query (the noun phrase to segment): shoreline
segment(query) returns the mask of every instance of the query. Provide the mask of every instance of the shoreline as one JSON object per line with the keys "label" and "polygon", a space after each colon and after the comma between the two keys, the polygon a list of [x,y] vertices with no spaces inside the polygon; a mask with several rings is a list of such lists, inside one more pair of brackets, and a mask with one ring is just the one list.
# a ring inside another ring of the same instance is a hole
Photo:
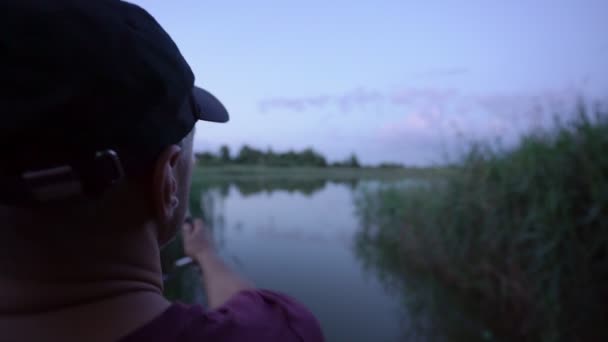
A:
{"label": "shoreline", "polygon": [[241,180],[248,179],[308,179],[345,180],[366,179],[395,180],[407,178],[421,178],[436,177],[444,175],[448,172],[446,168],[386,168],[364,167],[357,168],[337,167],[281,167],[258,165],[197,165],[193,172],[194,179],[221,179],[232,178]]}

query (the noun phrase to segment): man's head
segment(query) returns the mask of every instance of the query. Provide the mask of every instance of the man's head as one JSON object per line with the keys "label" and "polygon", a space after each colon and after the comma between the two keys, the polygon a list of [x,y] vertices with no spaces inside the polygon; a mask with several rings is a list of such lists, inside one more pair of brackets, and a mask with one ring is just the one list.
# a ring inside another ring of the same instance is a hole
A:
{"label": "man's head", "polygon": [[[81,234],[105,233],[106,226],[140,226],[146,224],[156,227],[160,243],[165,243],[185,216],[192,164],[192,141],[194,125],[199,120],[226,122],[229,116],[221,103],[205,90],[194,86],[194,75],[172,40],[153,18],[139,7],[119,0],[1,0],[0,5],[0,30],[5,33],[0,38],[0,79],[4,85],[0,97],[0,215],[6,230],[17,239],[31,240],[28,236],[42,233],[24,231],[43,222],[48,224],[42,235],[53,236],[53,229],[69,230],[72,225]],[[83,224],[88,220],[90,231]]]}

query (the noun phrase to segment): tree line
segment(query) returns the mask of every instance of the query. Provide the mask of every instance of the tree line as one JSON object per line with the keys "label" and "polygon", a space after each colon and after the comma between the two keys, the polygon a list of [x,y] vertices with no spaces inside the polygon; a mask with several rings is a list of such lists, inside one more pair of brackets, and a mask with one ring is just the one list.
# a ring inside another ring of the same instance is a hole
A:
{"label": "tree line", "polygon": [[[197,152],[195,155],[198,163],[205,165],[227,165],[231,164],[244,165],[260,165],[282,167],[304,166],[311,167],[332,167],[359,168],[362,166],[357,156],[354,153],[344,160],[340,161],[329,162],[325,156],[311,148],[307,148],[300,151],[275,152],[270,148],[264,151],[247,145],[242,146],[234,156],[228,146],[222,145],[216,153],[212,152]],[[393,163],[386,163],[379,166],[389,168],[401,167],[401,165]]]}

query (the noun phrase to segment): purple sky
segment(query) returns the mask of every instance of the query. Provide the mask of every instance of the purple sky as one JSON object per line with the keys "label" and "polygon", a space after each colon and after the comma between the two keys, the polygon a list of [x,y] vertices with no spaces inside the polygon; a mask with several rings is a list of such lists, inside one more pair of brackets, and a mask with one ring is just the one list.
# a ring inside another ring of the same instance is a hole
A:
{"label": "purple sky", "polygon": [[520,132],[548,121],[550,112],[564,106],[579,94],[599,99],[608,92],[608,0],[432,1],[380,0],[376,1],[312,0],[303,2],[270,0],[206,2],[191,0],[178,2],[138,0],[138,4],[150,11],[173,37],[194,69],[198,84],[214,92],[226,105],[231,113],[231,122],[226,125],[199,124],[196,140],[196,149],[215,149],[224,143],[236,149],[245,143],[261,148],[271,147],[277,151],[313,147],[335,160],[356,152],[363,162],[395,161],[410,164],[427,164],[444,160],[444,153],[455,154],[468,140],[501,138],[513,143]]}

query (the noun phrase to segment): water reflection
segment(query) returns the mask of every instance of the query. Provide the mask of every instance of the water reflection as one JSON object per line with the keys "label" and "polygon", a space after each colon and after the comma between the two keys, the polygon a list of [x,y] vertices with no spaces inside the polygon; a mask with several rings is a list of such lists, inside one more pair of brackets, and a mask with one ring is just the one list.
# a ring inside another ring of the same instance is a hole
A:
{"label": "water reflection", "polygon": [[277,191],[302,194],[306,196],[312,196],[316,193],[322,190],[329,184],[342,184],[352,189],[356,188],[360,181],[356,179],[334,180],[311,178],[274,178],[257,177],[253,178],[234,178],[230,179],[226,178],[217,178],[193,183],[193,193],[200,193],[202,191],[217,191],[222,198],[228,196],[230,189],[233,188],[244,198],[262,193],[269,195]]}
{"label": "water reflection", "polygon": [[[225,259],[260,287],[266,287],[291,294],[306,304],[320,320],[328,341],[399,341],[399,304],[395,297],[387,293],[374,275],[364,272],[353,252],[353,240],[359,224],[354,213],[353,194],[360,185],[360,181],[310,180],[258,180],[242,181],[195,182],[191,192],[191,213],[203,217],[211,228],[213,237]],[[183,256],[179,238],[163,250],[163,268],[166,274],[165,293],[171,299],[186,302],[205,303],[197,270],[195,266],[176,267],[174,263]]]}
{"label": "water reflection", "polygon": [[[376,219],[357,209],[358,194],[368,189],[383,186],[382,182],[307,180],[296,181],[257,179],[253,181],[222,181],[193,184],[191,198],[191,212],[207,221],[215,241],[225,259],[259,286],[271,288],[294,295],[308,306],[320,320],[329,341],[471,341],[492,339],[459,302],[438,288],[421,274],[405,270],[400,256],[391,246],[400,238],[379,234]],[[191,303],[205,303],[198,268],[192,265],[177,267],[174,263],[184,256],[179,238],[163,250],[163,268],[166,274],[165,293],[171,299]],[[418,181],[403,181],[389,186],[405,186],[420,185]]]}

